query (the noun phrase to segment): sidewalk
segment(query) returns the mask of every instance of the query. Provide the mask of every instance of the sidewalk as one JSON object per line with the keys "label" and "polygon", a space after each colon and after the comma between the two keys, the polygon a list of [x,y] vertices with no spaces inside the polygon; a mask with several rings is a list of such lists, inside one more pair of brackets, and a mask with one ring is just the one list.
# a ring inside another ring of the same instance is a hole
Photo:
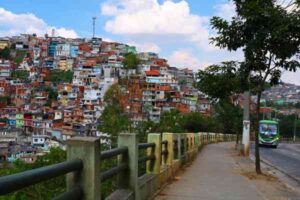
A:
{"label": "sidewalk", "polygon": [[233,143],[221,143],[217,144],[207,145],[197,157],[192,164],[185,169],[176,179],[157,195],[156,200],[244,200],[289,199],[300,199],[300,195],[295,192],[287,188],[274,177],[270,175],[266,176],[257,176],[254,172],[254,165],[250,159],[239,157],[233,149]]}

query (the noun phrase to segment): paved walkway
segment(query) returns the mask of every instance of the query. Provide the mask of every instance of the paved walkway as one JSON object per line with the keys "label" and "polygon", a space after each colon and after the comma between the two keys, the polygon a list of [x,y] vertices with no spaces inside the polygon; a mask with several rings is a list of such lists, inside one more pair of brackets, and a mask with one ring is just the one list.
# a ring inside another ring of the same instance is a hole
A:
{"label": "paved walkway", "polygon": [[[162,191],[159,194],[155,199],[158,200],[247,200],[286,199],[300,199],[300,196],[289,191],[278,191],[283,185],[273,187],[271,182],[254,181],[241,174],[242,173],[239,168],[241,168],[240,164],[248,166],[253,166],[252,160],[238,157],[233,149],[233,143],[220,143],[218,144],[207,145],[197,157],[193,163],[189,166],[180,174],[178,176],[177,180],[170,184]],[[262,188],[260,187],[265,185],[270,185],[270,187]],[[253,171],[252,169],[248,171]]]}

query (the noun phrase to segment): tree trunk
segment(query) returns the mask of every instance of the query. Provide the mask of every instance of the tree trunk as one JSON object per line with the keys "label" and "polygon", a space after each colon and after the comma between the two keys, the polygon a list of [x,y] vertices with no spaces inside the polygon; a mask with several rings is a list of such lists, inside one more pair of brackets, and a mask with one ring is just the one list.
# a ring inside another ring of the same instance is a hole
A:
{"label": "tree trunk", "polygon": [[260,163],[260,159],[259,144],[259,130],[260,112],[260,105],[261,95],[262,91],[260,89],[257,94],[257,100],[256,111],[255,128],[255,159],[256,173],[258,174],[262,174]]}

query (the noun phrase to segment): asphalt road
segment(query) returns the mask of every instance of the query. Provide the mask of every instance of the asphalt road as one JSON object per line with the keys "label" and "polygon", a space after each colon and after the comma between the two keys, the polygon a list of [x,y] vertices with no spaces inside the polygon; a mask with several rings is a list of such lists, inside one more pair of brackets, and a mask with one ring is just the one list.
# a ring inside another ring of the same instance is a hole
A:
{"label": "asphalt road", "polygon": [[[260,150],[261,158],[270,164],[286,174],[291,177],[298,180],[299,184],[300,182],[300,144],[292,144],[280,143],[277,148],[278,149],[267,147],[260,147]],[[254,145],[252,145],[252,152],[254,155]]]}

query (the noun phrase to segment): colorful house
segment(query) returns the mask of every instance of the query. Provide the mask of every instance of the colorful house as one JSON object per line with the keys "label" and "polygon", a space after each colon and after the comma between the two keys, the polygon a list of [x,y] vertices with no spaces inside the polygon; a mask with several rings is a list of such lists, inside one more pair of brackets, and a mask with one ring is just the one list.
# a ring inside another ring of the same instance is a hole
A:
{"label": "colorful house", "polygon": [[16,115],[16,128],[23,128],[24,126],[24,114],[22,113],[23,114],[19,113],[17,114]]}

